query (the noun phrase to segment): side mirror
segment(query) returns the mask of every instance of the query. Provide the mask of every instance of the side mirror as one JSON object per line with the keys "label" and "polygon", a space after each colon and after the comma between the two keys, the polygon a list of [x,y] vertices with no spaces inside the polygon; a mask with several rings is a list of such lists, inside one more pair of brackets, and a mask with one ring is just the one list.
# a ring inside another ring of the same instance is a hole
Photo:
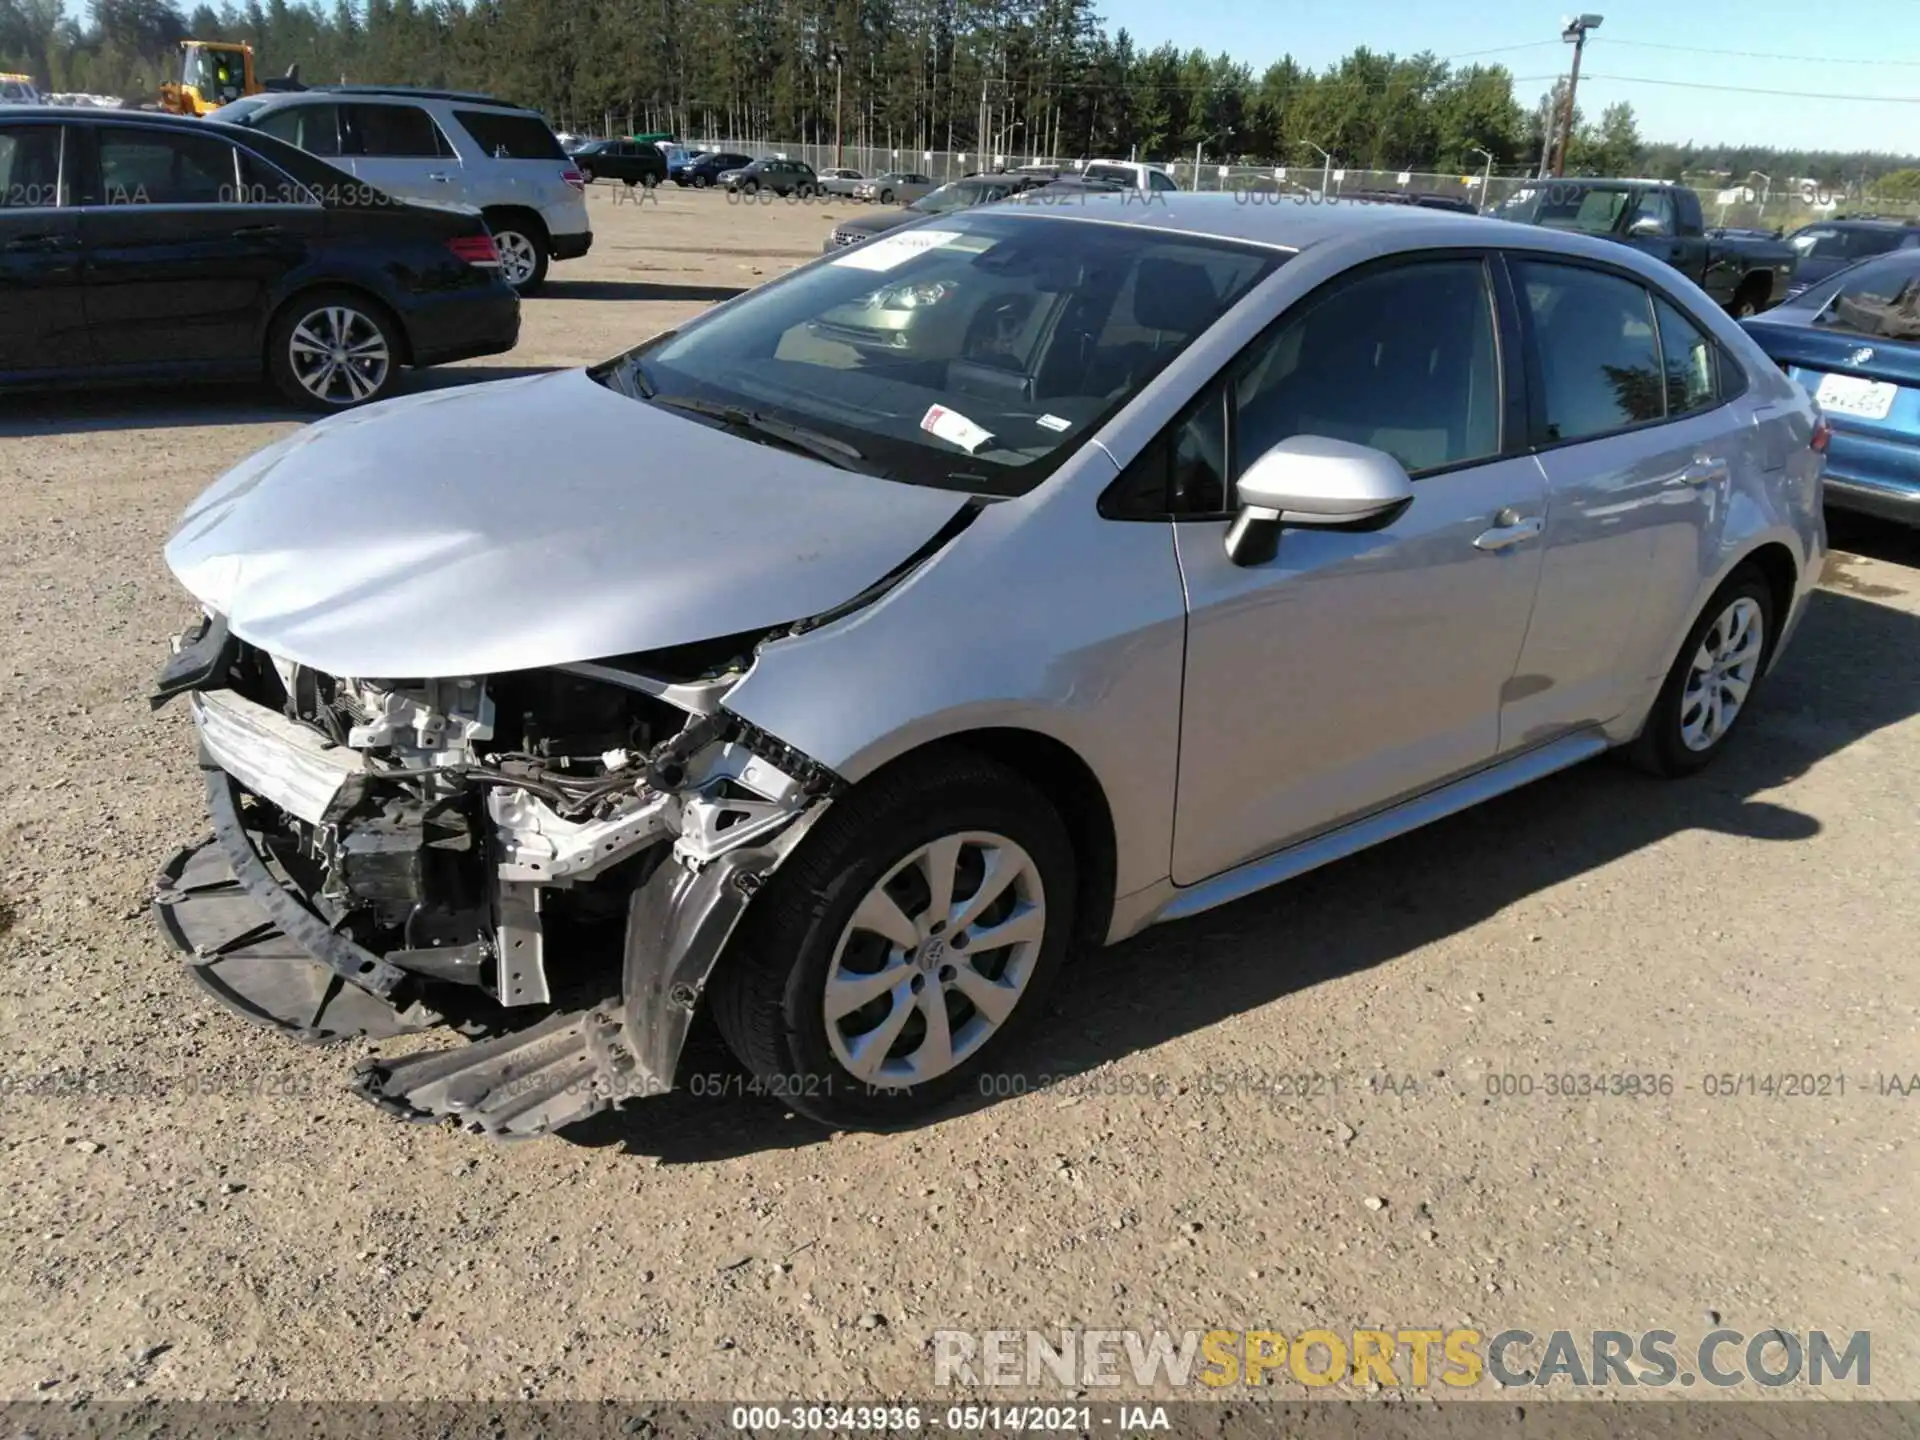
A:
{"label": "side mirror", "polygon": [[1663,235],[1665,231],[1661,221],[1654,217],[1643,217],[1633,221],[1628,230],[1629,237],[1638,238],[1657,237]]}
{"label": "side mirror", "polygon": [[1322,436],[1300,435],[1279,442],[1248,467],[1236,485],[1239,510],[1225,539],[1228,557],[1242,567],[1268,562],[1277,551],[1279,531],[1284,527],[1371,531],[1391,524],[1414,500],[1413,486],[1403,466],[1393,456],[1374,448]]}

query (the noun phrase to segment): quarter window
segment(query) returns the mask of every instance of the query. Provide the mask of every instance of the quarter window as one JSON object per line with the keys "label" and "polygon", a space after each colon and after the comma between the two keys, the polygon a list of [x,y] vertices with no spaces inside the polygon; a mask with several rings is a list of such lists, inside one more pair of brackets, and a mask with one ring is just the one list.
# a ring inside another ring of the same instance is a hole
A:
{"label": "quarter window", "polygon": [[1716,402],[1716,347],[1695,325],[1664,299],[1655,299],[1661,352],[1666,376],[1666,415],[1677,417],[1711,408]]}
{"label": "quarter window", "polygon": [[105,129],[97,132],[103,204],[110,205],[209,205],[237,203],[235,150],[231,145],[212,136],[180,131]]}
{"label": "quarter window", "polygon": [[1546,439],[1555,442],[1585,439],[1665,417],[1664,386],[1650,293],[1636,283],[1596,270],[1525,260],[1514,264],[1541,369]]}
{"label": "quarter window", "polygon": [[1492,457],[1500,451],[1500,378],[1492,297],[1484,264],[1475,258],[1407,264],[1342,283],[1257,341],[1232,382],[1235,476],[1277,443],[1297,435],[1318,435],[1371,446],[1394,456],[1412,475]]}
{"label": "quarter window", "polygon": [[[485,154],[494,158],[563,161],[568,157],[545,122],[536,115],[463,109],[454,112],[456,118]],[[617,156],[631,156],[638,153],[638,147],[630,143],[617,143],[605,147],[605,152]]]}

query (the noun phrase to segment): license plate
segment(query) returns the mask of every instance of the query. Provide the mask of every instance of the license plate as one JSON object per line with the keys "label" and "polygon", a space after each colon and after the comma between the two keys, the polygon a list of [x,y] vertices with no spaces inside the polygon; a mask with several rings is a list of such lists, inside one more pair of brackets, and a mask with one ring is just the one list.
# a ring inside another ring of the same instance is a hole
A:
{"label": "license plate", "polygon": [[1835,413],[1869,419],[1883,419],[1888,415],[1898,392],[1897,385],[1841,374],[1826,374],[1820,382],[1815,398],[1821,408]]}

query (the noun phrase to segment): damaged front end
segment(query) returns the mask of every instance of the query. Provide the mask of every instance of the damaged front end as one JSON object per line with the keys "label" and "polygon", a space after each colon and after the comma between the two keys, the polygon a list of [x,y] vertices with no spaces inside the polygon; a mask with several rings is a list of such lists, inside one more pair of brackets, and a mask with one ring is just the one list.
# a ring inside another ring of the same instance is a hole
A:
{"label": "damaged front end", "polygon": [[805,834],[840,784],[832,773],[722,708],[761,635],[589,663],[454,679],[376,680],[319,674],[240,641],[213,615],[179,641],[161,677],[154,705],[185,693],[192,708],[214,834],[163,869],[155,905],[162,925],[203,987],[250,1020],[308,1039],[392,1036],[449,1025],[478,1043],[362,1064],[355,1088],[385,1109],[420,1118],[452,1116],[473,1130],[510,1138],[548,1132],[630,1097],[667,1090],[708,978],[749,899]]}

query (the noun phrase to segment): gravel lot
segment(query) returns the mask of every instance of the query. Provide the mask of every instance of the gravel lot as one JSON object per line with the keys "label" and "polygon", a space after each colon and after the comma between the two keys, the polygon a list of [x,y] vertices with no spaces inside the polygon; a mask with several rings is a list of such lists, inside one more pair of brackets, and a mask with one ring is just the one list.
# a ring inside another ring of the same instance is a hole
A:
{"label": "gravel lot", "polygon": [[[1268,894],[1081,959],[1032,1066],[1036,1089],[898,1136],[828,1135],[766,1101],[681,1094],[640,1104],[579,1136],[510,1147],[387,1119],[343,1090],[359,1048],[304,1049],[249,1028],[192,989],[147,915],[154,870],[204,827],[184,714],[147,711],[148,682],[190,608],[159,562],[162,539],[185,501],[225,468],[300,422],[263,392],[209,390],[0,401],[0,612],[9,631],[0,722],[15,739],[0,760],[0,1036],[6,1188],[0,1260],[0,1396],[91,1397],[875,1398],[929,1393],[932,1330],[1086,1326],[1611,1328],[1874,1331],[1873,1395],[1920,1399],[1916,1098],[1875,1094],[1874,1076],[1919,1073],[1920,543],[1885,527],[1842,526],[1827,584],[1739,744],[1705,777],[1671,786],[1598,762]],[[635,205],[608,185],[594,190],[596,248],[528,306],[518,352],[408,382],[453,385],[601,358],[814,254],[840,207],[731,206],[710,193]],[[1649,1099],[1548,1097],[1547,1075],[1671,1074],[1675,1093]],[[1704,1076],[1844,1074],[1845,1095],[1709,1097]],[[1259,1074],[1323,1076],[1304,1096],[1247,1083]],[[1534,1080],[1532,1096],[1491,1097],[1489,1076]],[[710,1044],[695,1066],[728,1073]]]}

